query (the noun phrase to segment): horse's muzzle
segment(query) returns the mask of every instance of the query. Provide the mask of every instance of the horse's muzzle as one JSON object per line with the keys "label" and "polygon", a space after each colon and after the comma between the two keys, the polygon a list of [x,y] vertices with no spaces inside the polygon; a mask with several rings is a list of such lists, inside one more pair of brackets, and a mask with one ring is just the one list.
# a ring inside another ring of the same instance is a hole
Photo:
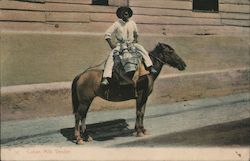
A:
{"label": "horse's muzzle", "polygon": [[178,67],[178,70],[182,71],[185,70],[186,66],[185,64],[181,65],[178,65],[177,69]]}

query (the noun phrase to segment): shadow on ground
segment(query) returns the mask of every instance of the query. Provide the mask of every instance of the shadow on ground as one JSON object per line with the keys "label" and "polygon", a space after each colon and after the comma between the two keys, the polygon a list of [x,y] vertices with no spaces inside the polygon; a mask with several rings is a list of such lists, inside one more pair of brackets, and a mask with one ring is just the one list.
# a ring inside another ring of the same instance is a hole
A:
{"label": "shadow on ground", "polygon": [[[93,139],[97,141],[104,141],[111,140],[117,137],[123,137],[132,136],[134,131],[134,129],[130,129],[129,130],[128,125],[125,119],[117,119],[119,120],[115,120],[103,122],[92,124],[87,125],[87,128],[88,132]],[[60,130],[60,133],[70,141],[75,142],[74,129],[75,131],[74,127],[72,128],[65,128]]]}
{"label": "shadow on ground", "polygon": [[153,147],[155,146],[160,147],[165,146],[163,147],[169,146],[173,147],[174,146],[202,146],[206,147],[213,146],[250,146],[250,118],[241,120],[230,122],[222,124],[218,124],[204,127],[196,129],[190,130],[174,133],[163,135],[160,136],[131,142],[117,145],[115,146],[122,147],[140,146],[147,147]]}

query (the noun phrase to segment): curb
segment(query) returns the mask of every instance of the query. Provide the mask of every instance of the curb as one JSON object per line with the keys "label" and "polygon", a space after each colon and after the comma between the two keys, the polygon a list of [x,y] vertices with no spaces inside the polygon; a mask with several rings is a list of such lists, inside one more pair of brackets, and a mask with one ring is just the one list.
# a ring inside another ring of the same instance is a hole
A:
{"label": "curb", "polygon": [[[149,98],[148,104],[159,104],[189,100],[209,97],[229,95],[229,94],[245,92],[249,91],[250,87],[249,80],[250,82],[250,68],[241,68],[235,69],[220,70],[203,72],[178,74],[166,75],[160,76],[158,80],[156,80],[153,93]],[[71,82],[62,82],[58,83],[38,84],[3,87],[1,89],[1,98],[2,114],[1,120],[7,120],[24,119],[40,117],[48,117],[53,116],[68,115],[72,113],[71,104],[71,94],[70,90]],[[118,103],[113,103],[98,98],[94,100],[91,109],[93,111],[127,108],[132,108],[134,105],[134,100]]]}

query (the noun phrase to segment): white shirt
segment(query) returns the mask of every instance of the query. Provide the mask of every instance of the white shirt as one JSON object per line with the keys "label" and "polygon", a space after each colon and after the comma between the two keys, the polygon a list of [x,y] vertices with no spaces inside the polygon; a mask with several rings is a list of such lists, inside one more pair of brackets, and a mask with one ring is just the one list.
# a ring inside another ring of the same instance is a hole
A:
{"label": "white shirt", "polygon": [[130,20],[128,22],[124,22],[124,21],[120,19],[115,22],[106,30],[105,35],[105,39],[111,38],[111,36],[113,33],[118,41],[119,42],[123,42],[132,43],[134,40],[134,33],[137,33],[138,35],[138,30],[136,25],[134,21]]}

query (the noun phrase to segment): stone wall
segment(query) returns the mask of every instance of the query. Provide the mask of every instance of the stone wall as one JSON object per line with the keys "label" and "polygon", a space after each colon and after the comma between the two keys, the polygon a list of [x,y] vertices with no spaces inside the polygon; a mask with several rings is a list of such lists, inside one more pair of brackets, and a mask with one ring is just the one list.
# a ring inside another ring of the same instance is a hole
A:
{"label": "stone wall", "polygon": [[[168,35],[172,34],[176,35],[181,34],[195,34],[199,35],[206,34],[243,34],[249,32],[250,22],[250,4],[249,0],[219,0],[219,13],[212,13],[192,12],[192,0],[129,0],[128,2],[134,11],[135,15],[133,18],[137,23],[142,34],[143,33],[150,33]],[[36,3],[8,0],[0,0],[1,15],[0,20],[1,29],[6,30],[12,30],[45,31],[64,31],[85,32],[89,32],[93,33],[98,32],[104,32],[111,23],[116,20],[115,12],[119,4],[125,5],[128,1],[124,0],[110,0],[110,6],[91,5],[91,0],[45,0],[40,3]]]}

